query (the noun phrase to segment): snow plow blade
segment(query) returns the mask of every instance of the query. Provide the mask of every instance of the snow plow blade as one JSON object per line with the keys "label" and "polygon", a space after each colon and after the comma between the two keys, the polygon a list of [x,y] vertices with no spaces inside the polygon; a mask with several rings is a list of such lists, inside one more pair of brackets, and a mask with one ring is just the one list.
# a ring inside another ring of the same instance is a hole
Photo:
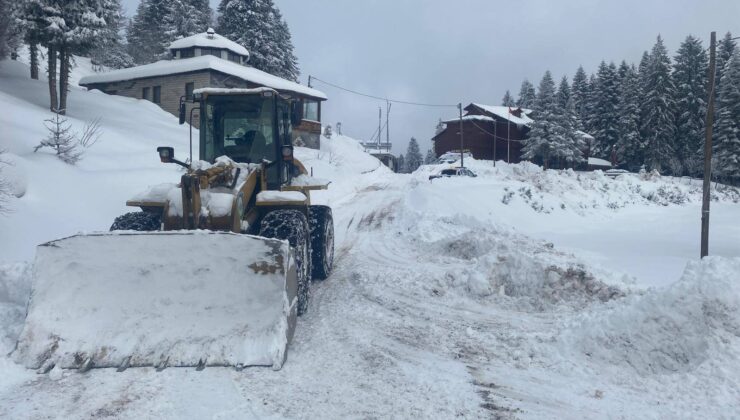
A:
{"label": "snow plow blade", "polygon": [[195,367],[200,370],[207,366],[270,366],[279,370],[285,361],[296,323],[296,271],[291,249],[286,241],[237,234],[200,231],[146,233],[106,233],[74,236],[39,245],[36,254],[31,295],[26,320],[12,358],[28,368],[47,371],[54,366],[70,369],[150,367]]}

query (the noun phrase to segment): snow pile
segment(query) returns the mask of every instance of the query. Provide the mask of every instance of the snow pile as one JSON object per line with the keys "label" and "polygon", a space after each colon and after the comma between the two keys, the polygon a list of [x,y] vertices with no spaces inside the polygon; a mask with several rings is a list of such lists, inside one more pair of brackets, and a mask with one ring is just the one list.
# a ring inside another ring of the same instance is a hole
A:
{"label": "snow pile", "polygon": [[[472,183],[484,188],[488,194],[497,196],[501,204],[530,209],[538,213],[550,214],[565,211],[584,215],[605,209],[616,210],[630,206],[643,205],[655,205],[666,206],[701,202],[702,185],[700,180],[686,178],[664,177],[654,173],[620,175],[614,178],[605,175],[602,171],[584,172],[571,170],[551,170],[543,171],[541,167],[531,163],[508,164],[499,161],[494,168],[491,162],[465,158],[465,166],[476,172],[478,178]],[[740,202],[740,189],[728,186],[713,187],[712,200],[736,203]],[[426,179],[430,175],[450,166],[458,166],[454,165],[428,165],[421,168],[415,173],[415,177]]]}
{"label": "snow pile", "polygon": [[0,355],[4,355],[10,352],[14,348],[18,334],[19,334],[26,311],[26,306],[30,289],[30,274],[31,270],[29,265],[25,263],[16,263],[14,264],[0,264]]}
{"label": "snow pile", "polygon": [[[174,146],[182,155],[188,148],[188,127],[178,125],[177,118],[148,101],[106,95],[96,91],[91,92],[72,86],[69,95],[68,119],[73,131],[80,132],[87,123],[99,117],[102,135],[99,142],[85,152],[81,161],[74,166],[63,163],[48,150],[33,151],[34,146],[48,135],[43,122],[53,114],[48,110],[48,86],[45,80],[30,80],[28,67],[22,63],[7,60],[0,62],[0,107],[8,111],[0,114],[0,124],[4,128],[0,140],[0,150],[6,150],[2,157],[9,165],[2,165],[2,173],[11,187],[13,195],[7,202],[9,212],[0,218],[0,233],[11,240],[0,241],[0,262],[32,259],[37,244],[83,231],[107,230],[115,217],[132,210],[124,203],[147,186],[167,182],[178,182],[181,174],[177,166],[160,163],[155,147],[165,145]],[[77,66],[72,73],[75,77],[92,71],[83,58],[76,58]]]}
{"label": "snow pile", "polygon": [[640,375],[653,374],[681,373],[695,370],[708,361],[713,365],[740,366],[740,355],[737,351],[740,343],[740,258],[709,257],[701,261],[693,261],[688,264],[682,278],[677,282],[665,288],[651,290],[640,296],[632,296],[618,305],[613,305],[606,310],[584,314],[559,338],[564,349],[577,349],[597,363],[603,362],[620,367],[632,369]]}

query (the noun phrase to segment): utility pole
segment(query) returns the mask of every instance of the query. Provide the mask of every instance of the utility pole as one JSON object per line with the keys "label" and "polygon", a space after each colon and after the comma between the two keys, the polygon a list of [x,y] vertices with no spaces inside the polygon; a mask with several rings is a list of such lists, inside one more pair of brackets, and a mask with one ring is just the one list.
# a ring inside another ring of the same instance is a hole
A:
{"label": "utility pole", "polygon": [[392,104],[387,99],[386,102],[387,109],[386,114],[386,142],[388,149],[388,153],[390,150],[389,129],[389,117],[390,109]]}
{"label": "utility pole", "polygon": [[498,119],[494,118],[494,129],[493,150],[493,165],[495,168],[496,164],[496,160],[497,142],[497,120]]}
{"label": "utility pole", "polygon": [[703,197],[701,221],[701,249],[700,254],[701,258],[706,257],[708,253],[709,223],[710,209],[711,166],[712,150],[712,134],[715,100],[715,92],[716,52],[716,32],[712,31],[710,38],[709,88],[708,101],[705,122],[704,166],[703,187]]}
{"label": "utility pole", "polygon": [[463,154],[464,146],[463,129],[462,108],[462,103],[458,103],[459,115],[460,137],[460,157],[461,155],[460,167],[464,167],[464,152]]}
{"label": "utility pole", "polygon": [[311,88],[312,88],[312,77],[310,74],[308,77],[308,87]]}
{"label": "utility pole", "polygon": [[380,146],[382,133],[382,109],[379,105],[379,114],[378,133],[378,141],[377,139],[378,150],[380,150]]}
{"label": "utility pole", "polygon": [[511,111],[509,107],[509,119],[507,119],[507,163],[510,163],[510,147],[511,143],[510,138],[510,117]]}

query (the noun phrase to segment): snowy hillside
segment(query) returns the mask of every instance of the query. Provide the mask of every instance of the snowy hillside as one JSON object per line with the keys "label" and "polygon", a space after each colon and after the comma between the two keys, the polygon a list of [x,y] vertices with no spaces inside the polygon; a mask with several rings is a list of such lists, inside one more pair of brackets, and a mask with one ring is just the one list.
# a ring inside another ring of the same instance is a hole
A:
{"label": "snowy hillside", "polygon": [[[479,177],[428,181],[428,175],[442,167],[423,167],[409,176],[392,173],[347,135],[322,138],[322,150],[296,148],[296,155],[316,177],[332,180],[328,190],[312,194],[314,201],[331,205],[335,216],[336,270],[326,281],[314,283],[308,313],[301,318],[283,370],[208,368],[201,372],[189,368],[133,369],[120,373],[104,368],[82,374],[54,369],[47,375],[37,375],[0,356],[0,418],[505,418],[729,418],[739,416],[740,324],[738,192],[730,188],[714,191],[711,259],[698,262],[698,186],[690,180],[629,175],[614,180],[597,173],[546,171],[528,164],[491,166],[491,162],[466,162]],[[44,81],[28,81],[24,65],[3,61],[0,65],[0,102],[16,116],[0,115],[5,128],[0,147],[8,149],[15,166],[8,168],[20,197],[11,200],[11,213],[0,216],[2,238],[0,264],[0,355],[12,350],[21,327],[30,290],[30,262],[35,244],[79,231],[106,230],[114,216],[125,211],[124,200],[147,185],[173,181],[180,172],[160,163],[153,148],[162,144],[173,145],[183,157],[187,148],[187,132],[174,118],[148,102],[72,90],[70,120],[77,128],[99,116],[105,137],[73,168],[45,152],[31,149],[44,134],[41,123],[46,116]]]}

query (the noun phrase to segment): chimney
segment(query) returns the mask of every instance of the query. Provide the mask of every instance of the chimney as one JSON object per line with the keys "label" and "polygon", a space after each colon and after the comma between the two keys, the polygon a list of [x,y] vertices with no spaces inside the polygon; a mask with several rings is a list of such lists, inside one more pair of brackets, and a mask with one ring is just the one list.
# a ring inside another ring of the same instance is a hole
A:
{"label": "chimney", "polygon": [[213,28],[208,28],[206,32],[209,39],[213,39],[215,34],[215,32]]}

